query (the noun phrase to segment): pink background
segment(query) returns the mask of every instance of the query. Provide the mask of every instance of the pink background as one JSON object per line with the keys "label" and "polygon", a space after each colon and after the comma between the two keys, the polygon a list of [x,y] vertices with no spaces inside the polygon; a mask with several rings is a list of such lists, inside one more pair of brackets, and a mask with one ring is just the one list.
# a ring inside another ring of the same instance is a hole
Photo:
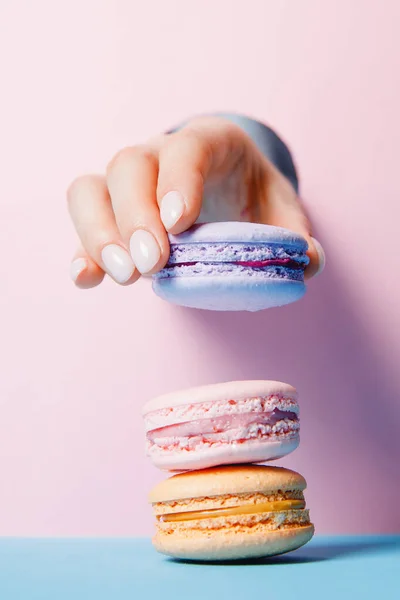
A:
{"label": "pink background", "polygon": [[[318,532],[400,532],[398,459],[400,454],[399,409],[400,303],[398,226],[400,214],[399,139],[400,81],[399,2],[366,0],[216,1],[123,1],[15,2],[5,0],[0,8],[1,135],[0,139],[1,183],[0,283],[1,287],[0,396],[0,533],[10,535],[148,535],[152,530],[152,516],[145,497],[150,487],[163,476],[145,458],[140,406],[153,395],[192,385],[241,378],[278,378],[298,386],[302,410],[302,442],[298,450],[281,463],[301,471],[309,481],[308,501]],[[306,297],[298,304],[257,314],[210,314],[170,307],[154,296],[147,280],[125,290],[108,281],[95,291],[76,291],[67,274],[75,240],[66,210],[65,190],[70,180],[82,172],[101,170],[121,146],[137,143],[196,112],[230,110],[251,114],[273,125],[291,145],[301,172],[303,195],[329,259],[325,274],[311,283]]]}

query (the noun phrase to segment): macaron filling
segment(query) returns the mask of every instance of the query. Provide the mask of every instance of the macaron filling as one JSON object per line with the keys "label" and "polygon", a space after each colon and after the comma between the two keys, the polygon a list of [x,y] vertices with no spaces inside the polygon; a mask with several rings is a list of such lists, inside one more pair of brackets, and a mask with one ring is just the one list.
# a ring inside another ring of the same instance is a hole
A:
{"label": "macaron filling", "polygon": [[297,412],[275,408],[270,412],[254,412],[227,414],[210,418],[203,418],[165,426],[147,431],[148,452],[167,451],[191,451],[199,448],[210,447],[216,444],[229,444],[233,442],[239,443],[250,440],[271,440],[293,438],[298,436],[300,426]]}
{"label": "macaron filling", "polygon": [[183,402],[176,405],[170,405],[146,412],[144,416],[146,431],[154,430],[159,428],[195,420],[230,415],[254,413],[271,413],[276,409],[285,412],[293,412],[298,415],[299,410],[296,394],[286,394],[274,393],[266,396],[253,396],[235,399],[234,397],[221,400],[208,400],[201,402]]}
{"label": "macaron filling", "polygon": [[171,244],[168,265],[187,263],[206,262],[230,262],[235,263],[240,261],[251,262],[282,259],[292,259],[298,262],[308,264],[309,260],[304,251],[294,247],[289,246],[285,247],[280,244],[263,244],[227,243],[209,243]]}
{"label": "macaron filling", "polygon": [[177,500],[165,502],[157,502],[152,505],[155,512],[157,529],[160,533],[177,534],[186,533],[190,530],[200,532],[228,530],[250,530],[254,533],[297,527],[306,527],[310,525],[309,513],[301,490],[277,490],[266,494],[260,493],[204,497]]}
{"label": "macaron filling", "polygon": [[305,501],[300,499],[290,499],[286,500],[281,500],[265,502],[261,503],[219,508],[197,511],[182,512],[165,514],[157,516],[157,521],[167,522],[184,521],[204,519],[215,518],[238,515],[243,515],[285,511],[292,510],[301,510],[305,508]]}
{"label": "macaron filling", "polygon": [[169,535],[172,542],[172,536],[177,536],[181,539],[181,535],[188,536],[190,532],[196,532],[201,535],[208,537],[211,531],[216,533],[226,531],[232,532],[232,534],[250,532],[255,535],[264,535],[269,532],[289,529],[310,527],[310,519],[308,509],[295,508],[284,510],[271,510],[259,512],[247,513],[237,513],[229,515],[216,515],[200,516],[200,518],[191,518],[172,521],[157,519],[156,524],[158,535]]}
{"label": "macaron filling", "polygon": [[196,243],[194,244],[171,244],[170,255],[167,266],[154,276],[159,279],[173,277],[212,275],[216,274],[223,275],[237,275],[244,274],[262,277],[277,277],[302,281],[304,277],[304,270],[309,261],[307,255],[296,248],[284,247],[277,245],[230,243]]}

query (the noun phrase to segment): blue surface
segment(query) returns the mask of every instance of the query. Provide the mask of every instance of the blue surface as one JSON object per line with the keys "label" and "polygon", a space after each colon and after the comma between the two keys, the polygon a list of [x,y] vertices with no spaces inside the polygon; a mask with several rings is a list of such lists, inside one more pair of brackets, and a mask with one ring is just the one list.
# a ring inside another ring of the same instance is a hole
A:
{"label": "blue surface", "polygon": [[247,562],[239,564],[198,564],[173,561],[156,553],[147,539],[0,539],[0,600],[111,600],[170,599],[207,600],[231,598],[265,600],[350,598],[363,600],[384,598],[388,600],[400,598],[400,536],[391,537],[316,537],[306,546],[290,554],[259,562]]}

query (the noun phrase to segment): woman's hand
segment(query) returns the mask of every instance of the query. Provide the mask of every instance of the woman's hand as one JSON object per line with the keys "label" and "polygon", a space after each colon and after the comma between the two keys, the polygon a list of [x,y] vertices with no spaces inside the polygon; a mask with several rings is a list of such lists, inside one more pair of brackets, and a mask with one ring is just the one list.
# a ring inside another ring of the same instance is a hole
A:
{"label": "woman's hand", "polygon": [[244,131],[224,118],[214,117],[195,118],[176,133],[160,136],[143,145],[123,149],[111,160],[105,175],[88,175],[77,178],[68,189],[69,210],[81,243],[71,264],[71,275],[77,286],[85,289],[98,285],[107,272],[118,284],[132,284],[143,274],[152,274],[163,268],[169,258],[169,245],[167,232],[180,233],[195,223],[201,213],[201,221],[232,220],[256,221],[287,228],[303,235],[308,241],[310,263],[306,270],[306,277],[311,277],[323,268],[324,259],[322,248],[311,236],[311,227],[292,185],[264,156]]}

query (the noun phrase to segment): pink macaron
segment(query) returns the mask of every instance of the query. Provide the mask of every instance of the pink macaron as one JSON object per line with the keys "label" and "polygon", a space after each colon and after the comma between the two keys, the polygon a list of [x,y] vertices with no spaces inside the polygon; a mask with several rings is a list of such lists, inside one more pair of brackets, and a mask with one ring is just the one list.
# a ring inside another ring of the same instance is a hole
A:
{"label": "pink macaron", "polygon": [[219,465],[245,463],[259,463],[281,458],[296,449],[299,443],[299,411],[296,389],[287,384],[274,381],[240,381],[205,386],[163,395],[148,402],[143,409],[147,443],[147,453],[155,466],[164,470],[179,471],[208,468]]}

